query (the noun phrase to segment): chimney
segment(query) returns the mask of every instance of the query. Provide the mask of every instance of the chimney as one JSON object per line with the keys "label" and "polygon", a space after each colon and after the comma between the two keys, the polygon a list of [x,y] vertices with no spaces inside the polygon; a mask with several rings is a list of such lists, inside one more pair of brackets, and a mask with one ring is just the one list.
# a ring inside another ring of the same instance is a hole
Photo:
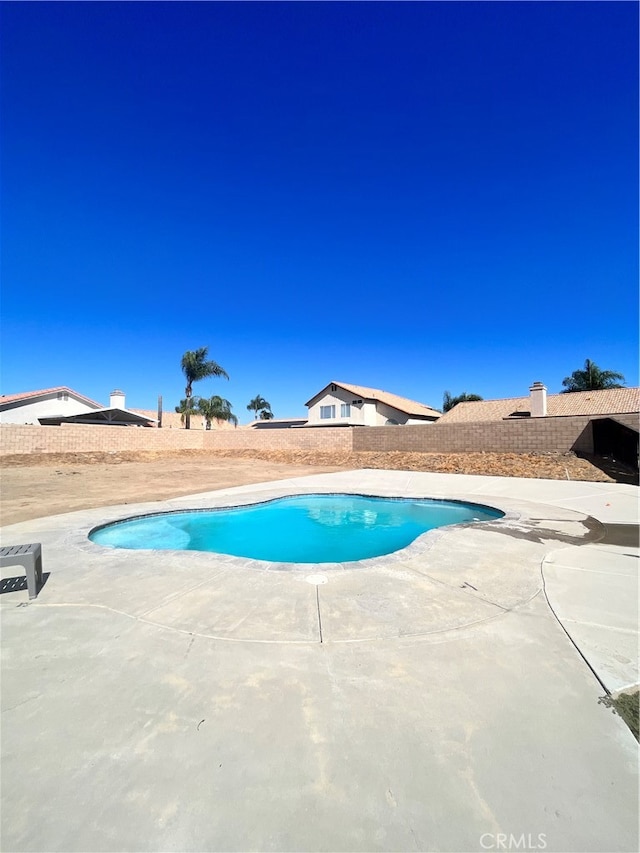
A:
{"label": "chimney", "polygon": [[530,411],[531,417],[545,417],[547,414],[547,388],[540,382],[534,382],[530,389]]}
{"label": "chimney", "polygon": [[123,391],[117,390],[113,390],[110,395],[110,408],[125,409],[125,396]]}

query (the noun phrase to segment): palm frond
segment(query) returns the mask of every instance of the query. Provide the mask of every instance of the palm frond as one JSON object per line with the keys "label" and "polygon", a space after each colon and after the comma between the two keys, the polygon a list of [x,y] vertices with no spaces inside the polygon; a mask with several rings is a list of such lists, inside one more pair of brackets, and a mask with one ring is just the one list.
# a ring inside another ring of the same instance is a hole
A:
{"label": "palm frond", "polygon": [[232,404],[227,400],[217,395],[215,395],[210,398],[199,398],[198,403],[198,410],[204,417],[207,425],[207,429],[210,429],[213,420],[230,422],[238,425],[237,417],[231,412]]}
{"label": "palm frond", "polygon": [[267,400],[260,395],[255,396],[247,406],[247,410],[255,412],[255,419],[258,419],[258,413],[265,412],[271,412],[271,405]]}
{"label": "palm frond", "polygon": [[560,393],[570,393],[593,390],[603,390],[624,387],[625,379],[624,375],[614,371],[604,370],[600,369],[593,361],[586,359],[582,370],[576,370],[569,376],[564,378],[562,381],[563,388]]}
{"label": "palm frond", "polygon": [[470,394],[465,392],[455,397],[451,395],[449,391],[445,391],[443,399],[443,412],[446,413],[459,403],[464,402],[483,401],[482,397],[476,394]]}

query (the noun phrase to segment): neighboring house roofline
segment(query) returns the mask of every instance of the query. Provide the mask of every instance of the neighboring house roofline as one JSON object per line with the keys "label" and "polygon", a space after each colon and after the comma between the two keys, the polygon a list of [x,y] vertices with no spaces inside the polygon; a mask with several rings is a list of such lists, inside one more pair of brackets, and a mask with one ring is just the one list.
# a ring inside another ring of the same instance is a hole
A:
{"label": "neighboring house roofline", "polygon": [[66,386],[60,386],[52,388],[9,395],[0,395],[0,409],[7,407],[15,407],[23,402],[28,403],[32,402],[39,397],[45,397],[60,393],[66,393],[96,409],[103,408],[101,404],[81,394]]}
{"label": "neighboring house roofline", "polygon": [[273,424],[284,423],[291,423],[302,424],[307,422],[307,417],[294,417],[290,418],[274,418],[263,420],[265,419],[255,419],[238,427],[242,429],[250,429],[262,424],[269,423]]}
{"label": "neighboring house roofline", "polygon": [[440,418],[442,413],[425,404],[379,389],[336,381],[331,381],[305,404],[307,408],[325,394],[333,385],[366,400],[380,402],[409,415]]}
{"label": "neighboring house roofline", "polygon": [[[635,414],[640,412],[640,387],[626,387],[618,389],[606,389],[556,394],[548,395],[546,399],[547,413],[542,417],[603,416],[622,414]],[[441,417],[439,424],[493,422],[526,418],[531,416],[531,396],[523,396],[488,400],[460,402]]]}

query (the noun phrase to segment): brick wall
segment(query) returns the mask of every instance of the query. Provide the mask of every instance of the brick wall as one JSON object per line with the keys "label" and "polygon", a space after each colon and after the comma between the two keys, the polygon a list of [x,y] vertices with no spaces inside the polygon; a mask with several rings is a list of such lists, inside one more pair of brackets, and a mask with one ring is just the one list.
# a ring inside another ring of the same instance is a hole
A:
{"label": "brick wall", "polygon": [[213,450],[244,449],[283,450],[303,450],[323,452],[350,452],[352,448],[352,435],[359,428],[339,427],[327,427],[262,430],[246,429],[212,431],[204,432],[204,448]]}
{"label": "brick wall", "polygon": [[[392,451],[441,452],[489,451],[522,453],[531,452],[558,451],[593,452],[593,436],[589,416],[564,417],[516,420],[493,422],[434,424],[421,426],[383,427],[372,429],[354,429],[353,434],[353,451]],[[638,429],[638,415],[618,415],[615,419],[634,429]]]}
{"label": "brick wall", "polygon": [[[575,451],[589,453],[593,451],[593,437],[589,416],[580,416],[478,423],[460,423],[383,427],[328,427],[269,430],[236,429],[204,430],[163,429],[67,424],[51,426],[0,424],[0,455],[130,450],[153,451],[191,449],[227,450],[240,449],[283,450],[303,450],[324,452],[378,451],[455,452],[485,451],[514,452]],[[615,419],[634,429],[638,430],[638,415],[615,415]]]}
{"label": "brick wall", "polygon": [[183,449],[201,449],[203,431],[170,430],[129,427],[64,424],[56,426],[23,425],[1,424],[0,429],[0,455],[43,453],[55,453],[127,451],[149,450],[153,451]]}
{"label": "brick wall", "polygon": [[352,451],[352,429],[346,428],[289,429],[258,431],[246,429],[197,430],[140,428],[94,425],[71,425],[49,426],[0,424],[0,455],[43,453],[99,452],[148,450],[153,451],[191,449],[270,449],[315,450],[321,452]]}

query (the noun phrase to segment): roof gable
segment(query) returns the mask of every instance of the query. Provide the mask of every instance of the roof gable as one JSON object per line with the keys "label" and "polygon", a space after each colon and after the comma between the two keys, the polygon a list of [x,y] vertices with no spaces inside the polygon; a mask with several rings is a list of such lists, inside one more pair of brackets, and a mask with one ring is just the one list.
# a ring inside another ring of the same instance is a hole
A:
{"label": "roof gable", "polygon": [[333,385],[348,391],[358,397],[369,400],[378,401],[409,415],[418,416],[425,416],[437,418],[441,416],[440,412],[422,403],[379,389],[342,382],[333,381],[329,383],[319,392],[310,399],[305,405],[310,406],[317,398],[321,396]]}
{"label": "roof gable", "polygon": [[62,393],[66,393],[78,400],[96,409],[102,408],[101,404],[73,390],[66,386],[60,386],[52,388],[0,396],[0,408],[5,409],[11,409],[27,403],[33,402],[40,397],[51,397],[55,394]]}

